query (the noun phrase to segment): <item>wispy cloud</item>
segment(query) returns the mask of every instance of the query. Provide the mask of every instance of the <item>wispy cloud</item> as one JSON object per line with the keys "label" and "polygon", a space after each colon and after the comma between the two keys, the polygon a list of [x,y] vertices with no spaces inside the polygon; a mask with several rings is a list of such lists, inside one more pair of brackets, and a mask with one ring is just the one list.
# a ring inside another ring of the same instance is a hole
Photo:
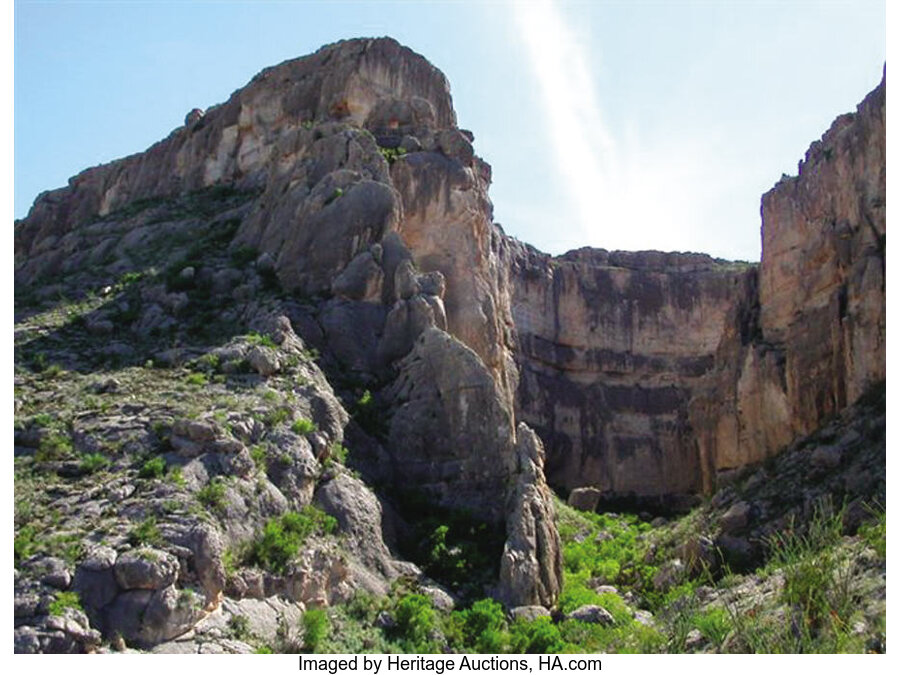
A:
{"label": "wispy cloud", "polygon": [[535,0],[512,5],[517,28],[539,88],[557,175],[569,199],[569,205],[557,205],[560,215],[568,211],[577,223],[583,245],[628,249],[705,250],[704,236],[697,224],[705,218],[711,183],[722,179],[708,176],[708,160],[715,155],[715,148],[701,136],[674,135],[648,140],[653,136],[635,125],[614,127],[608,123],[598,83],[596,47],[572,25],[559,3],[552,0]]}

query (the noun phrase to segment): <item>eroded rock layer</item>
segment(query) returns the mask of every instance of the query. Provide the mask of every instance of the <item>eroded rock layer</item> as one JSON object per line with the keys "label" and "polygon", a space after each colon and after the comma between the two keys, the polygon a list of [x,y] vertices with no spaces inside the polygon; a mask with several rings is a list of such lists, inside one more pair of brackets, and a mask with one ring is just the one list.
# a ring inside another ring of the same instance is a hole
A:
{"label": "eroded rock layer", "polygon": [[697,452],[695,436],[688,419],[689,404],[704,375],[711,370],[733,306],[745,295],[757,271],[753,265],[728,263],[697,254],[629,253],[582,249],[555,259],[516,242],[512,243],[513,314],[517,328],[521,377],[517,402],[521,417],[542,435],[548,447],[547,477],[555,484],[568,490],[590,485],[615,495],[662,496],[695,494],[702,488],[705,469]]}

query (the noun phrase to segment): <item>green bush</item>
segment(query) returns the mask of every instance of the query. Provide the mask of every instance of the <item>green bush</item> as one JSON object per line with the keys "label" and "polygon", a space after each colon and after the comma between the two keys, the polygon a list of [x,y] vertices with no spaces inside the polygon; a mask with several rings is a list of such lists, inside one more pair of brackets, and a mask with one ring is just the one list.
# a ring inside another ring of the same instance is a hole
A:
{"label": "green bush", "polygon": [[469,609],[456,613],[460,620],[461,637],[464,646],[469,649],[478,653],[503,653],[509,648],[509,634],[506,628],[505,614],[502,605],[491,599],[483,599],[474,603]]}
{"label": "green bush", "polygon": [[61,591],[57,593],[56,597],[49,607],[49,613],[53,616],[62,616],[66,609],[70,608],[78,610],[82,610],[79,595],[75,592]]}
{"label": "green bush", "polygon": [[886,511],[882,508],[875,510],[875,519],[861,525],[858,532],[859,536],[870,546],[875,550],[878,555],[882,560],[886,560]]}
{"label": "green bush", "polygon": [[14,538],[14,560],[16,565],[29,558],[37,552],[37,529],[33,526],[28,526],[20,527]]}
{"label": "green bush", "polygon": [[292,423],[291,428],[294,433],[301,435],[305,435],[313,432],[317,430],[317,427],[315,423],[305,418],[298,418]]}
{"label": "green bush", "polygon": [[263,335],[255,331],[252,331],[246,335],[246,342],[251,345],[260,346],[264,346],[272,348],[277,348],[277,346],[273,339],[268,335]]}
{"label": "green bush", "polygon": [[511,648],[514,653],[529,653],[546,654],[563,652],[567,646],[558,628],[549,617],[543,616],[530,621],[519,620],[514,622],[511,628]]}
{"label": "green bush", "polygon": [[278,518],[272,518],[266,523],[262,535],[253,545],[250,552],[250,560],[264,568],[277,573],[284,573],[288,563],[297,555],[301,546],[309,536],[316,534],[330,534],[336,530],[337,520],[311,505],[305,507],[299,512],[288,512]]}
{"label": "green bush", "polygon": [[394,631],[395,637],[399,640],[405,651],[416,652],[431,652],[430,635],[435,626],[435,615],[430,598],[420,594],[409,594],[402,597],[397,604],[394,613],[395,626]]}
{"label": "green bush", "polygon": [[155,545],[161,543],[162,539],[157,524],[155,516],[147,516],[144,520],[132,529],[129,533],[128,538],[130,543],[135,546],[144,545]]}
{"label": "green bush", "polygon": [[195,372],[187,375],[184,379],[185,383],[195,386],[203,386],[209,383],[205,373]]}
{"label": "green bush", "polygon": [[100,453],[91,453],[82,455],[80,466],[81,471],[88,473],[94,473],[106,469],[110,463],[107,457]]}
{"label": "green bush", "polygon": [[58,461],[70,457],[73,453],[73,447],[71,439],[68,435],[56,432],[51,432],[43,437],[40,442],[39,446],[34,455],[35,461],[39,462]]}
{"label": "green bush", "polygon": [[224,481],[220,477],[216,477],[198,491],[196,497],[199,502],[208,508],[218,511],[222,511],[225,506],[226,487]]}
{"label": "green bush", "polygon": [[327,638],[330,631],[330,622],[327,614],[325,610],[320,608],[313,608],[305,611],[302,617],[302,623],[304,631],[304,645],[310,652],[315,652],[318,646]]}
{"label": "green bush", "polygon": [[139,478],[151,479],[162,478],[166,470],[166,460],[161,456],[156,456],[144,462],[138,474]]}
{"label": "green bush", "polygon": [[694,616],[694,625],[709,642],[718,647],[724,641],[731,629],[732,625],[730,616],[724,608],[711,608]]}

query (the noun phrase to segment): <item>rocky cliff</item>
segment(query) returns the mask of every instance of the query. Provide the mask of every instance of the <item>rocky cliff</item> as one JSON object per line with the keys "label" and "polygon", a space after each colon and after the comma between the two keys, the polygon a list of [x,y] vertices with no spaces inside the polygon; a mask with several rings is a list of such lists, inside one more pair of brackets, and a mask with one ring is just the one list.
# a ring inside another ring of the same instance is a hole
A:
{"label": "rocky cliff", "polygon": [[716,350],[726,330],[732,309],[745,295],[756,266],[718,261],[699,254],[627,253],[585,249],[554,258],[514,242],[512,260],[513,314],[517,330],[521,371],[517,402],[521,417],[541,434],[548,448],[548,477],[556,486],[569,490],[590,485],[610,495],[650,497],[665,501],[674,496],[696,494],[703,489],[705,474],[688,414],[689,405],[705,376],[714,366]]}
{"label": "rocky cliff", "polygon": [[[508,606],[554,606],[562,589],[562,562],[551,489],[593,488],[599,496],[674,507],[715,486],[721,472],[757,462],[850,404],[884,375],[884,84],[812,147],[798,177],[784,180],[763,199],[763,260],[758,266],[692,254],[579,250],[554,259],[506,236],[492,221],[489,166],[473,153],[472,134],[457,127],[446,79],[431,63],[390,39],[344,41],[264,71],[219,106],[189,112],[184,125],[145,152],[82,172],[63,188],[42,194],[15,230],[16,326],[16,650],[82,652],[104,638],[146,648],[234,651],[245,647],[224,644],[222,616],[258,616],[269,632],[306,606],[342,603],[358,591],[383,594],[400,579],[411,580],[439,606],[451,606],[454,598],[427,576],[448,567],[469,573],[451,527],[422,530],[434,513],[463,522],[458,531],[484,537],[490,593]],[[54,605],[57,592],[78,592],[84,612]],[[401,553],[424,545],[432,546],[414,566]]]}
{"label": "rocky cliff", "polygon": [[758,462],[815,429],[885,377],[885,81],[853,113],[839,117],[827,133],[811,146],[795,178],[784,177],[762,200],[762,259],[758,265],[718,261],[702,255],[652,252],[631,253],[584,249],[553,258],[512,240],[509,245],[512,312],[516,328],[521,381],[517,394],[517,411],[541,435],[547,446],[549,480],[567,491],[588,485],[609,498],[638,498],[636,503],[677,506],[684,496],[714,489],[718,473]]}

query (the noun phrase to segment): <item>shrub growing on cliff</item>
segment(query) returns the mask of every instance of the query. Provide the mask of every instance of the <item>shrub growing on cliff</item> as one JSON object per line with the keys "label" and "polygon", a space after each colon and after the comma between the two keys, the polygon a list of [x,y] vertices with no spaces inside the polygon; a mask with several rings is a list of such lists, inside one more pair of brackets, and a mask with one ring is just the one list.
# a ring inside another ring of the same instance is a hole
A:
{"label": "shrub growing on cliff", "polygon": [[297,554],[308,537],[315,534],[331,534],[337,529],[337,522],[333,517],[312,506],[306,506],[299,512],[289,512],[279,517],[270,519],[266,524],[260,538],[255,542],[250,551],[249,559],[262,567],[277,573],[283,573],[289,563]]}
{"label": "shrub growing on cliff", "polygon": [[320,608],[313,608],[305,611],[302,617],[302,623],[304,631],[304,644],[307,649],[312,652],[316,651],[317,647],[326,639],[331,628],[328,616],[325,610]]}
{"label": "shrub growing on cliff", "polygon": [[393,632],[405,651],[412,652],[432,652],[434,647],[430,643],[430,634],[435,626],[435,615],[430,598],[420,594],[409,594],[401,598],[397,604],[394,613],[395,626]]}

